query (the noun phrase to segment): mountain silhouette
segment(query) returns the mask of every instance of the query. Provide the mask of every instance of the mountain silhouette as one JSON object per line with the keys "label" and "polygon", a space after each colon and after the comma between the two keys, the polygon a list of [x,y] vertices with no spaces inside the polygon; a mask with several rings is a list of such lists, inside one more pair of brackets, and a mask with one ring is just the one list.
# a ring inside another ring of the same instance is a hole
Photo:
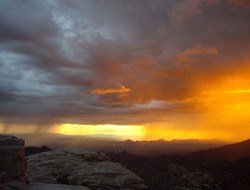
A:
{"label": "mountain silhouette", "polygon": [[250,156],[250,139],[247,140],[233,144],[231,144],[216,148],[212,148],[205,150],[198,151],[193,153],[189,154],[189,158],[194,159],[200,161],[218,161],[222,160],[227,161],[235,161]]}

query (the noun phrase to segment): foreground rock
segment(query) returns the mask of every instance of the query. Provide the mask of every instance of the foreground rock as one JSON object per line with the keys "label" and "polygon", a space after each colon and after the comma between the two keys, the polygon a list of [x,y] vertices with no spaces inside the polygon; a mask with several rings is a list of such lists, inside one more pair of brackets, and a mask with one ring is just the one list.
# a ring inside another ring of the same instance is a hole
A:
{"label": "foreground rock", "polygon": [[147,189],[144,184],[143,180],[138,177],[133,173],[125,168],[120,164],[111,162],[108,157],[104,154],[99,152],[87,150],[57,150],[53,151],[41,153],[27,157],[28,161],[28,170],[29,180],[32,182],[39,182],[46,183],[59,184],[80,185],[85,186],[91,189],[100,190],[108,190],[112,189],[127,190],[142,190]]}
{"label": "foreground rock", "polygon": [[8,181],[10,182],[1,185],[0,188],[2,190],[29,190],[28,185],[25,183],[17,181]]}
{"label": "foreground rock", "polygon": [[31,183],[29,186],[29,190],[90,190],[89,188],[81,186],[64,185],[58,184],[53,184],[37,183]]}
{"label": "foreground rock", "polygon": [[27,166],[25,158],[24,147],[24,140],[16,138],[16,137],[8,135],[0,135],[0,189],[4,189],[9,190],[13,189],[18,190],[23,190],[27,189],[27,176],[26,174]]}

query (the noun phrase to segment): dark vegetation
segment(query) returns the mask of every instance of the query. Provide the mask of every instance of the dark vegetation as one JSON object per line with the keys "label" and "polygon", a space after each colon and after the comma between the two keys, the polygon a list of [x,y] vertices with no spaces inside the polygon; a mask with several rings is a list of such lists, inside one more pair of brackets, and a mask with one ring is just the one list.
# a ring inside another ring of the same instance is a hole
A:
{"label": "dark vegetation", "polygon": [[120,153],[109,152],[108,154],[112,161],[122,163],[132,171],[138,174],[146,183],[150,190],[194,189],[199,190],[250,190],[250,140],[248,140],[243,142],[216,148],[200,151],[186,155],[164,155],[151,158],[140,156],[136,156],[124,151]]}
{"label": "dark vegetation", "polygon": [[149,158],[145,157],[132,155],[124,151],[120,153],[108,153],[112,161],[117,162],[124,164],[127,168],[136,173],[140,177],[145,180],[146,184],[149,188],[149,190],[161,190],[176,189],[187,188],[185,189],[218,190],[222,189],[225,190],[250,190],[250,157],[239,160],[233,162],[220,160],[211,162],[197,162],[187,156],[180,156],[174,155],[170,156],[166,155],[153,158]]}

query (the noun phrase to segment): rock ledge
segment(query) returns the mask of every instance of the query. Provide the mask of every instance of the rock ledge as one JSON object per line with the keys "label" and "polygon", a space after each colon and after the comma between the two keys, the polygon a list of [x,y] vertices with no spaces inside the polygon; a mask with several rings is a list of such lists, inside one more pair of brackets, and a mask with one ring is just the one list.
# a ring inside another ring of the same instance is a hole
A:
{"label": "rock ledge", "polygon": [[95,151],[83,149],[75,149],[71,150],[66,149],[62,150],[58,150],[36,154],[31,156],[27,157],[28,161],[28,170],[29,180],[32,182],[37,182],[57,184],[61,184],[76,185],[85,186],[91,189],[100,190],[120,189],[121,190],[142,190],[147,189],[145,185],[143,180],[130,171],[126,169],[120,164],[109,161],[109,158],[103,153]]}

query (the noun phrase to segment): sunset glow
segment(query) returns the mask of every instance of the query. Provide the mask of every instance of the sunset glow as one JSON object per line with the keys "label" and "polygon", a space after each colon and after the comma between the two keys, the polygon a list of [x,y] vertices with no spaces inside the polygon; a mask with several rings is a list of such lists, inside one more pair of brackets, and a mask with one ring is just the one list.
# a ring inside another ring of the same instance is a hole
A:
{"label": "sunset glow", "polygon": [[90,92],[93,94],[95,94],[100,95],[112,93],[121,93],[130,92],[130,89],[125,87],[126,86],[121,85],[120,87],[116,89],[111,89],[113,88],[109,89],[103,89],[105,88],[95,89]]}
{"label": "sunset glow", "polygon": [[87,135],[116,137],[120,139],[128,138],[137,140],[174,139],[218,139],[236,141],[250,138],[250,19],[250,11],[249,0],[181,0],[105,1],[94,0],[62,2],[56,1],[0,1],[0,128],[4,134],[13,132],[28,133],[57,133],[69,135]]}
{"label": "sunset glow", "polygon": [[58,131],[60,134],[71,135],[90,135],[98,137],[98,135],[101,137],[108,137],[112,138],[114,135],[114,137],[119,139],[120,140],[125,139],[125,140],[129,138],[132,139],[136,139],[138,140],[143,139],[144,135],[144,128],[143,126],[135,125],[113,125],[109,124],[101,125],[89,125],[69,124],[63,124],[62,126],[58,126]]}

